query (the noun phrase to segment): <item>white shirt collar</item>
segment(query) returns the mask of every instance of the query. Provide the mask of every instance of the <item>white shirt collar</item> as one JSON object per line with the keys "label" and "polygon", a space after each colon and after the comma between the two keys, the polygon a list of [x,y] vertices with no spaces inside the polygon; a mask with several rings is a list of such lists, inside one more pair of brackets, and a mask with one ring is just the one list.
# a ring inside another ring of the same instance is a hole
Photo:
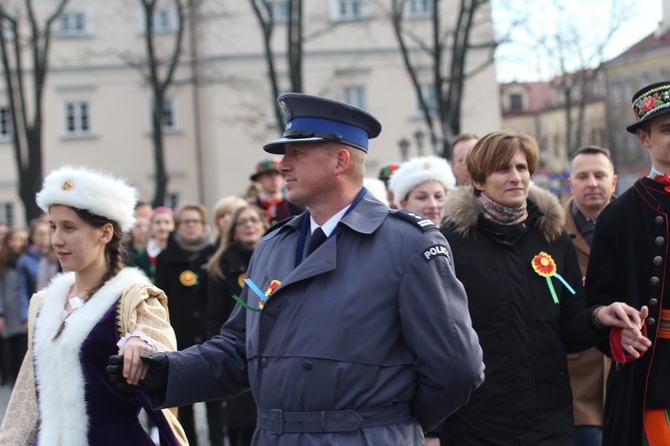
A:
{"label": "white shirt collar", "polygon": [[318,225],[310,214],[310,233],[313,233],[319,226],[323,230],[326,236],[329,237],[336,227],[337,225],[351,205],[348,205],[340,211],[334,215],[321,226]]}

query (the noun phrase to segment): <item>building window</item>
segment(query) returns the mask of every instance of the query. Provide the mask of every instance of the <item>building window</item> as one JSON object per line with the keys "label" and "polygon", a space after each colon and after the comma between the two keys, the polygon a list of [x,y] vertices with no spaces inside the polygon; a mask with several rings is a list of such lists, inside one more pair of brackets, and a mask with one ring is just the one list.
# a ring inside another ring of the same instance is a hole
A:
{"label": "building window", "polygon": [[[431,115],[436,115],[438,109],[434,86],[433,84],[421,84],[420,86],[421,94],[428,108]],[[417,96],[416,101],[416,110],[418,115],[423,115],[423,112],[419,98]]]}
{"label": "building window", "polygon": [[10,228],[14,227],[15,223],[14,212],[14,204],[10,202],[6,202],[1,204],[0,210],[2,211],[0,214],[0,220],[7,224]]}
{"label": "building window", "polygon": [[57,22],[57,28],[55,34],[59,37],[73,37],[88,36],[92,34],[92,22],[88,14],[83,11],[65,11],[59,18]]}
{"label": "building window", "polygon": [[10,108],[6,106],[0,106],[0,141],[8,141],[12,139],[13,130],[12,125],[12,118]]}
{"label": "building window", "polygon": [[522,111],[523,109],[523,98],[521,94],[515,93],[514,94],[510,94],[509,98],[510,100],[510,110],[513,111]]}
{"label": "building window", "polygon": [[[163,104],[162,127],[163,132],[173,132],[176,130],[175,107],[174,101],[170,98],[165,98]],[[154,106],[155,102],[151,101],[150,113],[153,114],[154,110]],[[150,123],[153,123],[152,115],[150,115]]]}
{"label": "building window", "polygon": [[666,81],[670,79],[670,71],[666,68],[664,67],[659,69],[659,81],[662,82]]}
{"label": "building window", "polygon": [[90,117],[90,104],[86,101],[79,102],[68,102],[65,106],[65,128],[67,136],[86,136],[91,134]]}
{"label": "building window", "polygon": [[650,76],[649,72],[646,72],[646,71],[641,74],[641,85],[644,86],[648,85],[651,83]]}
{"label": "building window", "polygon": [[172,209],[177,209],[180,203],[180,197],[179,193],[167,193],[166,195],[165,202],[165,206],[166,206]]}
{"label": "building window", "polygon": [[611,86],[610,96],[612,101],[612,104],[617,106],[621,105],[625,103],[623,96],[622,86],[619,81],[612,81]]}
{"label": "building window", "polygon": [[[155,8],[152,15],[153,33],[171,33],[177,31],[177,16],[175,8],[170,5],[160,5],[160,3]],[[146,33],[145,13],[145,9],[141,8],[139,10],[138,20],[140,33]]]}
{"label": "building window", "polygon": [[336,0],[336,7],[335,16],[336,20],[358,20],[369,17],[370,12],[369,9],[369,0]]}
{"label": "building window", "polygon": [[406,0],[405,3],[404,13],[406,18],[426,18],[432,15],[433,0]]}
{"label": "building window", "polygon": [[288,22],[289,16],[289,9],[288,0],[272,0],[268,3],[271,9],[273,22],[278,23],[284,23]]}
{"label": "building window", "polygon": [[366,108],[365,99],[365,87],[361,86],[354,87],[344,87],[344,102],[357,107],[364,109]]}

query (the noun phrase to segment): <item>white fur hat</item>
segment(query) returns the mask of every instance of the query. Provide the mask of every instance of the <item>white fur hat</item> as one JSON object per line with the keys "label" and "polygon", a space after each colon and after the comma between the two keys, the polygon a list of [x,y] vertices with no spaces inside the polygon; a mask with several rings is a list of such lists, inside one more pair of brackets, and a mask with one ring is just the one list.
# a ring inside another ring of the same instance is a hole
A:
{"label": "white fur hat", "polygon": [[131,186],[124,181],[100,172],[83,167],[64,166],[52,172],[45,178],[41,191],[36,194],[36,201],[38,205],[44,212],[48,212],[51,205],[64,205],[84,210],[96,215],[107,218],[118,223],[124,233],[128,231],[135,225],[134,210],[138,196],[137,189]]}
{"label": "white fur hat", "polygon": [[390,177],[389,187],[394,195],[394,200],[397,205],[410,193],[413,188],[424,182],[433,180],[442,183],[447,190],[456,185],[456,179],[448,163],[445,159],[435,156],[427,156],[423,157],[416,157],[402,163],[398,169]]}

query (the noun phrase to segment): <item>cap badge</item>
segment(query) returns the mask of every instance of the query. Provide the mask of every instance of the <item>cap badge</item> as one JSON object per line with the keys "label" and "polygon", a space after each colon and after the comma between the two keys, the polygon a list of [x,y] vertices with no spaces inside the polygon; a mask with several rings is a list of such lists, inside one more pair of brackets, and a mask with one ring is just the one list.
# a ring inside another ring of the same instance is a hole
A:
{"label": "cap badge", "polygon": [[64,182],[62,186],[62,190],[69,190],[73,188],[74,186],[74,184],[70,181],[68,180]]}
{"label": "cap badge", "polygon": [[281,99],[278,101],[278,105],[282,114],[283,114],[284,118],[287,123],[292,119],[292,114],[290,108],[284,99]]}
{"label": "cap badge", "polygon": [[424,163],[423,166],[424,169],[427,170],[431,168],[431,164],[429,163]]}

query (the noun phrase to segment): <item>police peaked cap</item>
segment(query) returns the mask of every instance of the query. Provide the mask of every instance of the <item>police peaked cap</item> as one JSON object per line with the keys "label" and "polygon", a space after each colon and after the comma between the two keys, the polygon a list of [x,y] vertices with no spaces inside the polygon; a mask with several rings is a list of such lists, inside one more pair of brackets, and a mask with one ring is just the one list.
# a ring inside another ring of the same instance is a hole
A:
{"label": "police peaked cap", "polygon": [[300,93],[286,93],[279,96],[277,103],[286,123],[286,127],[281,139],[268,142],[264,146],[265,151],[274,154],[285,154],[285,143],[294,143],[328,141],[338,142],[368,152],[368,139],[377,137],[381,131],[381,123],[370,113],[357,107],[336,100]]}

